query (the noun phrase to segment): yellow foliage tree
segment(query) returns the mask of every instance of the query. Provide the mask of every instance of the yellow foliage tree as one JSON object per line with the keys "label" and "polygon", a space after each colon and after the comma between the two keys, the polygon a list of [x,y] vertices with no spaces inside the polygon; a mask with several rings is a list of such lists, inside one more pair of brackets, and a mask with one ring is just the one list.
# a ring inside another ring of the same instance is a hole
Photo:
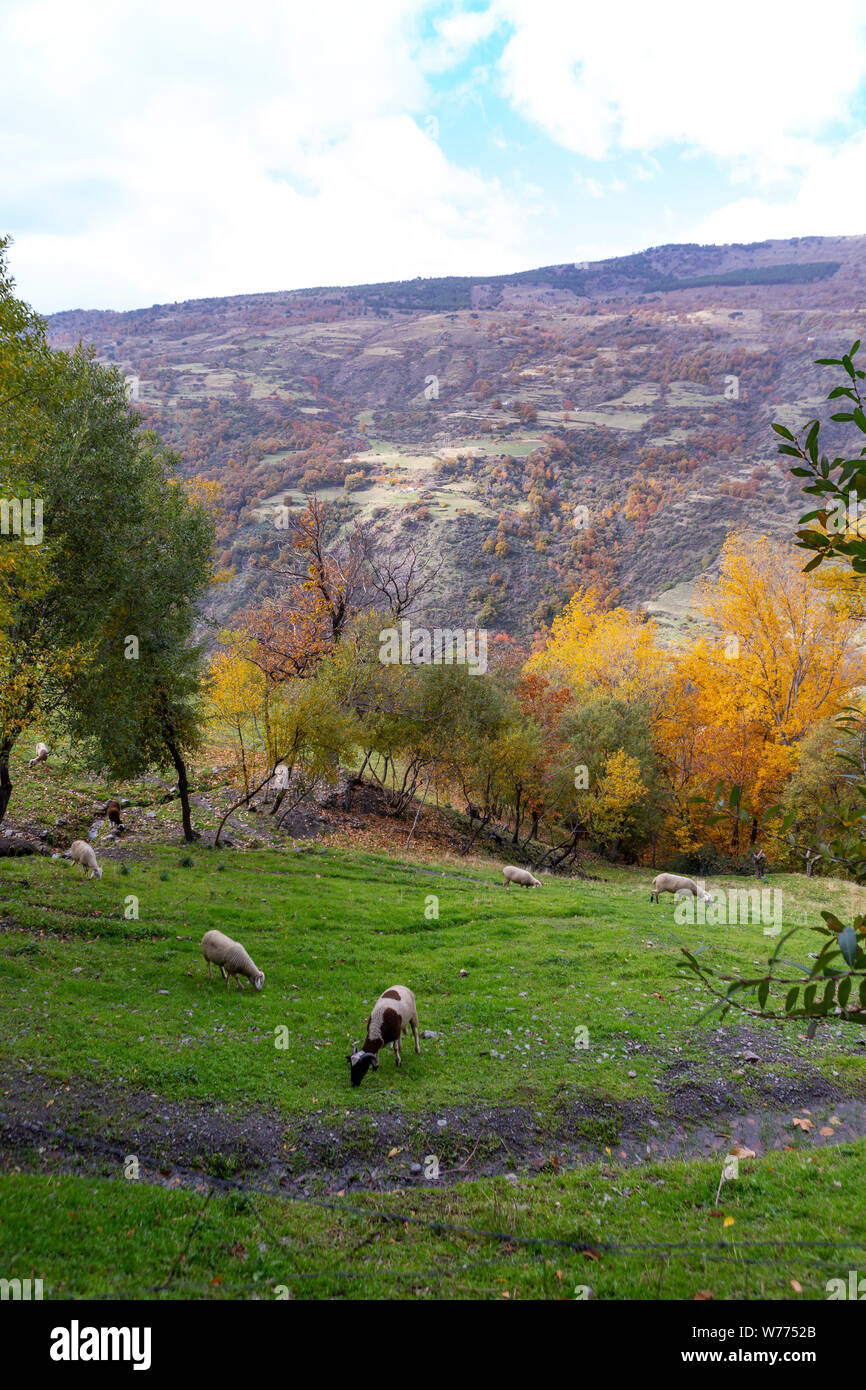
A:
{"label": "yellow foliage tree", "polygon": [[589,588],[577,591],[561,614],[554,619],[545,648],[531,657],[527,663],[526,672],[547,676],[555,686],[566,686],[578,702],[596,694],[603,694],[629,701],[639,699],[653,711],[661,709],[669,676],[668,657],[659,644],[655,624],[620,607],[605,611],[596,592]]}
{"label": "yellow foliage tree", "polygon": [[[856,645],[856,622],[828,598],[812,575],[804,575],[795,550],[781,547],[767,537],[751,538],[733,532],[723,546],[719,579],[704,585],[699,596],[701,611],[715,632],[681,647],[658,728],[659,744],[680,809],[675,828],[681,844],[695,825],[695,811],[683,807],[698,792],[709,798],[718,782],[742,787],[743,808],[756,818],[771,804],[797,764],[799,742],[817,720],[837,712],[864,677],[864,661]],[[739,849],[739,824],[733,817],[730,826],[730,848]]]}
{"label": "yellow foliage tree", "polygon": [[606,761],[603,775],[599,780],[589,817],[589,829],[594,838],[606,845],[611,845],[626,833],[633,823],[634,814],[647,790],[642,778],[639,762],[621,748],[615,750]]}

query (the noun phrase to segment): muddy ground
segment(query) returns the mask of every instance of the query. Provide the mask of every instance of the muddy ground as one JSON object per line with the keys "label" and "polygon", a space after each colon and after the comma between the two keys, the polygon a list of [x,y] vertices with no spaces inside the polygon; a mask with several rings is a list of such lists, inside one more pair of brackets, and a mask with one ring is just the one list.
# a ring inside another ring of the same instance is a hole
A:
{"label": "muddy ground", "polygon": [[116,1175],[130,1155],[138,1159],[140,1180],[173,1185],[230,1185],[304,1195],[349,1189],[386,1190],[438,1181],[439,1185],[489,1175],[529,1175],[601,1160],[626,1165],[666,1158],[722,1157],[736,1142],[760,1152],[844,1143],[866,1135],[866,1099],[840,1087],[795,1053],[783,1035],[730,1027],[701,1037],[709,1055],[698,1059],[641,1049],[658,1058],[658,1099],[631,1102],[593,1096],[566,1080],[553,1098],[535,1099],[527,1087],[525,1101],[504,1105],[443,1106],[429,1112],[351,1112],[342,1107],[293,1116],[271,1108],[248,1108],[195,1100],[167,1100],[150,1091],[102,1086],[82,1080],[59,1081],[17,1065],[6,1070],[0,1090],[0,1163],[26,1171]]}

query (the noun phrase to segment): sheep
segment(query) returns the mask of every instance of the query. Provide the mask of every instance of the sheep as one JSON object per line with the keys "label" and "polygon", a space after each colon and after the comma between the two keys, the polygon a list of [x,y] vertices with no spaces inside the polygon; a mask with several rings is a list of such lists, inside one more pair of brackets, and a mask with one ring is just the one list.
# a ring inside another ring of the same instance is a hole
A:
{"label": "sheep", "polygon": [[660,893],[669,892],[677,896],[682,893],[698,898],[707,903],[715,901],[713,893],[708,893],[696,883],[693,879],[673,874],[663,873],[656,876],[653,882],[649,901],[658,903]]}
{"label": "sheep", "polygon": [[512,883],[527,887],[542,887],[541,882],[525,869],[510,865],[504,867],[503,874],[505,882],[504,886],[507,890]]}
{"label": "sheep", "polygon": [[49,749],[43,742],[38,742],[35,751],[35,755],[28,763],[28,768],[33,768],[36,764],[48,761]]}
{"label": "sheep", "polygon": [[243,946],[218,930],[209,930],[202,938],[201,945],[204,958],[208,964],[209,979],[212,979],[212,963],[217,963],[223,974],[228,989],[230,977],[234,977],[239,990],[243,989],[240,976],[246,977],[257,991],[261,991],[264,981],[264,972],[259,970]]}
{"label": "sheep", "polygon": [[85,872],[85,876],[91,877],[95,875],[97,879],[101,879],[103,871],[97,862],[93,847],[85,841],[76,839],[62,857],[70,858],[81,866]]}
{"label": "sheep", "polygon": [[106,814],[111,824],[121,832],[125,830],[121,820],[120,810],[121,810],[119,802],[113,800],[108,803],[106,810]]}
{"label": "sheep", "polygon": [[403,986],[395,986],[386,990],[377,1001],[367,1021],[367,1032],[363,1047],[353,1052],[349,1059],[351,1071],[351,1085],[355,1087],[359,1085],[370,1066],[378,1070],[379,1060],[378,1053],[383,1046],[393,1045],[397,1067],[402,1066],[401,1047],[401,1036],[411,1028],[414,1038],[415,1052],[420,1054],[417,1011],[415,999],[411,990]]}

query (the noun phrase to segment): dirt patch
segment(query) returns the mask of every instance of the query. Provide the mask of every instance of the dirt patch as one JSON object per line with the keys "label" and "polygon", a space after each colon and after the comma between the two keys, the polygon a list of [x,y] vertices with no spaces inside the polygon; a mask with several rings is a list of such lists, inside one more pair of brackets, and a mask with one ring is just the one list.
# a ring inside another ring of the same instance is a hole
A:
{"label": "dirt patch", "polygon": [[714,1091],[700,1075],[688,1080],[692,1063],[684,1058],[680,1070],[669,1078],[658,1107],[644,1100],[631,1103],[581,1094],[565,1084],[552,1100],[510,1105],[444,1106],[425,1114],[403,1112],[285,1115],[274,1108],[247,1109],[200,1101],[169,1101],[152,1092],[60,1081],[19,1068],[8,1071],[0,1100],[0,1128],[4,1165],[26,1170],[117,1175],[131,1156],[138,1160],[140,1180],[177,1185],[230,1184],[303,1195],[356,1187],[376,1191],[436,1182],[441,1185],[489,1175],[560,1170],[600,1159],[630,1165],[658,1159],[722,1156],[737,1142],[756,1150],[816,1147],[866,1136],[866,1105],[810,1069],[775,1085],[769,1076],[751,1090],[751,1104],[738,1106],[744,1094]]}

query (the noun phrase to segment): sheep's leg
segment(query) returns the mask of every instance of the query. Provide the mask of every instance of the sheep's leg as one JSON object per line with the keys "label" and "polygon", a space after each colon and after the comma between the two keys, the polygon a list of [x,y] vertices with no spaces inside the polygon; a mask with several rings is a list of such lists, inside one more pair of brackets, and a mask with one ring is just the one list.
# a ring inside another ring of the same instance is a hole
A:
{"label": "sheep's leg", "polygon": [[213,981],[212,980],[212,963],[209,959],[207,962],[208,966],[209,980]]}
{"label": "sheep's leg", "polygon": [[420,1053],[418,1026],[417,1019],[410,1020],[413,1034],[416,1055]]}
{"label": "sheep's leg", "polygon": [[395,1055],[395,1062],[398,1067],[402,1065],[401,1054],[400,1036],[394,1040],[393,1047]]}

